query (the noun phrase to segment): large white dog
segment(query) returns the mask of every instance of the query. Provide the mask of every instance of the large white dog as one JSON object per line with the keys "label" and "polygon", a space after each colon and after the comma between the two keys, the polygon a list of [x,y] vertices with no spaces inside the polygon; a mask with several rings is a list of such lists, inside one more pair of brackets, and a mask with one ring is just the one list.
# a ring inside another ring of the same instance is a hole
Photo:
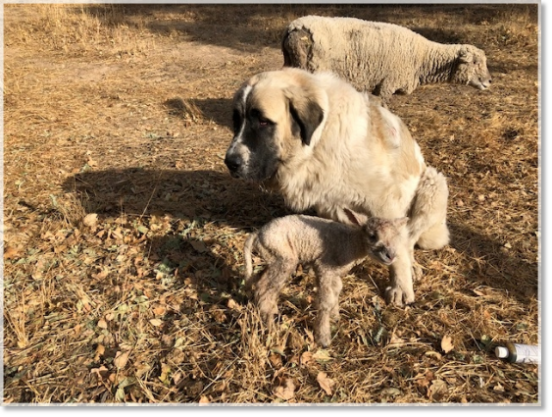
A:
{"label": "large white dog", "polygon": [[414,302],[413,280],[419,273],[414,267],[413,249],[415,244],[428,249],[439,249],[449,242],[449,233],[446,223],[448,189],[445,177],[425,164],[420,149],[401,120],[386,109],[371,102],[368,94],[358,92],[349,84],[330,73],[311,74],[299,69],[286,68],[282,70],[258,74],[246,81],[235,94],[233,115],[234,125],[234,137],[226,155],[225,162],[233,176],[259,183],[282,194],[287,204],[296,211],[314,208],[320,216],[348,223],[344,208],[374,216],[392,219],[409,216],[409,241],[402,256],[390,267],[391,286],[386,290],[386,301],[400,305]]}

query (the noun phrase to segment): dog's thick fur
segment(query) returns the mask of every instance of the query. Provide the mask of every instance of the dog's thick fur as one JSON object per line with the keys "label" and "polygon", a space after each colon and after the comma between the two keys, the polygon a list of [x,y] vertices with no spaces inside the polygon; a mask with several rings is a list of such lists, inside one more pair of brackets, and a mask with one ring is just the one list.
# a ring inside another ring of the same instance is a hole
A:
{"label": "dog's thick fur", "polygon": [[[358,92],[349,84],[330,73],[311,74],[303,70],[292,68],[262,73],[252,77],[239,88],[234,97],[234,137],[226,155],[225,162],[233,176],[259,183],[282,194],[287,204],[298,212],[314,207],[318,215],[345,223],[350,223],[342,207],[365,214],[390,219],[409,216],[409,232],[411,249],[417,243],[427,248],[437,249],[448,243],[449,236],[446,224],[446,203],[448,191],[445,177],[426,166],[419,147],[402,121],[386,109],[371,102],[368,94]],[[412,274],[403,271],[412,271],[412,258],[398,260],[390,267],[391,286],[387,291],[387,300],[399,305],[414,302]]]}

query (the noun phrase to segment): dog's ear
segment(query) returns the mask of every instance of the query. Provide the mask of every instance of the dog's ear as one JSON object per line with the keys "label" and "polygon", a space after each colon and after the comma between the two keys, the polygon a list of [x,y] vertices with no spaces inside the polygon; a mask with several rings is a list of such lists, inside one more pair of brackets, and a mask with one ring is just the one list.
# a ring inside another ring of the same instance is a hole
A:
{"label": "dog's ear", "polygon": [[324,112],[321,106],[316,102],[308,98],[301,94],[290,94],[289,101],[289,109],[292,120],[299,132],[303,145],[310,145],[313,133],[323,120]]}
{"label": "dog's ear", "polygon": [[395,227],[400,228],[404,226],[408,223],[409,218],[407,217],[401,217],[403,218],[398,218],[393,220]]}

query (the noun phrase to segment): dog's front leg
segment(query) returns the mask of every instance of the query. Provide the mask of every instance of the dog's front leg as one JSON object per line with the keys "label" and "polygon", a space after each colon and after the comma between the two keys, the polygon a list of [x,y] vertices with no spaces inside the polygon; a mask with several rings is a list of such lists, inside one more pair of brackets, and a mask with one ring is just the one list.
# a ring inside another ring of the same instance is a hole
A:
{"label": "dog's front leg", "polygon": [[397,255],[396,261],[389,268],[390,276],[391,286],[387,288],[385,293],[386,301],[390,304],[395,304],[399,306],[412,303],[415,301],[415,297],[413,287],[413,272],[412,268],[411,255],[408,247],[404,246]]}

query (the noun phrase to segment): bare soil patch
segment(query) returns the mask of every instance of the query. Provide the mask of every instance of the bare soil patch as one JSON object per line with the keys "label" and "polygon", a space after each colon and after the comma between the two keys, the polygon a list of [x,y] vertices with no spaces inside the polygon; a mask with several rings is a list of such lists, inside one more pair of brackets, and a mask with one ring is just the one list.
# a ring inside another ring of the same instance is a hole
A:
{"label": "bare soil patch", "polygon": [[[505,341],[539,344],[539,265],[538,187],[539,167],[538,4],[452,5],[152,5],[4,5],[4,394],[4,403],[128,402],[149,403],[233,402],[360,403],[541,403],[540,366],[504,363],[493,356],[494,344]],[[451,244],[441,251],[417,251],[417,260],[424,267],[425,278],[415,286],[416,304],[402,309],[386,305],[381,295],[388,282],[385,269],[367,260],[344,279],[340,320],[330,349],[319,349],[312,339],[314,283],[311,273],[298,269],[281,300],[281,318],[273,333],[266,330],[242,289],[243,244],[248,232],[287,212],[280,198],[230,177],[222,161],[231,137],[231,97],[240,84],[253,73],[282,67],[280,37],[287,22],[306,14],[350,16],[405,25],[438,42],[471,43],[486,51],[493,80],[492,89],[482,92],[463,86],[437,85],[422,87],[409,96],[395,97],[389,107],[406,121],[428,162],[449,177]]]}

